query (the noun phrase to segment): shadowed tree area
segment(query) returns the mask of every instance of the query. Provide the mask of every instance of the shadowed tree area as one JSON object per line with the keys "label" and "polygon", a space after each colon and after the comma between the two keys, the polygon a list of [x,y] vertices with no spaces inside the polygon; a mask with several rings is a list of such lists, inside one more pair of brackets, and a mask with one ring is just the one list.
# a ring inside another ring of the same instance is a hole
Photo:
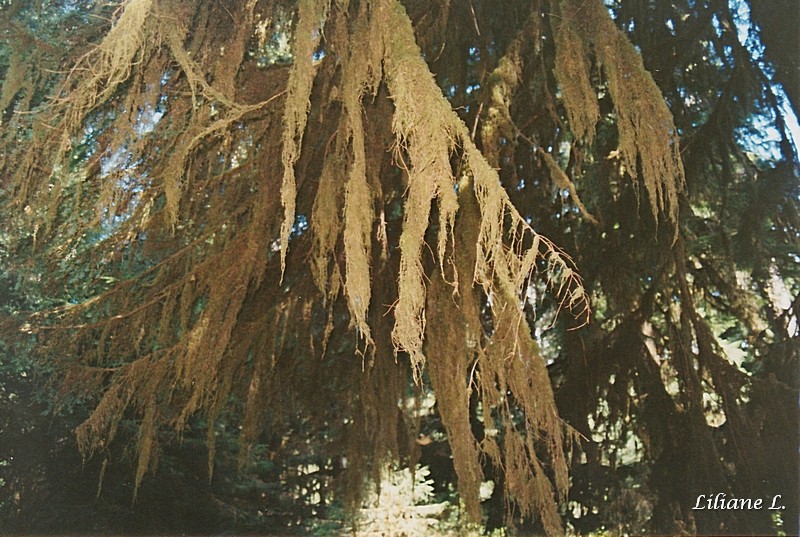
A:
{"label": "shadowed tree area", "polygon": [[[446,534],[798,534],[798,326],[800,257],[798,157],[790,129],[796,125],[800,7],[795,1],[699,0],[299,0],[190,1],[186,0],[0,0],[0,521],[7,532],[299,532],[409,535]],[[763,500],[763,509],[697,509],[717,495]]]}

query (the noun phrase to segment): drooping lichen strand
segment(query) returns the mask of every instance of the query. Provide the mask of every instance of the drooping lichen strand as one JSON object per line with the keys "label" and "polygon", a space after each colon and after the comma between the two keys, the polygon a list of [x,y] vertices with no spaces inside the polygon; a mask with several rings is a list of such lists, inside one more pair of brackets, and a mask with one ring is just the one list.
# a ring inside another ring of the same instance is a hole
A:
{"label": "drooping lichen strand", "polygon": [[423,59],[414,38],[413,29],[402,5],[397,2],[384,1],[382,9],[384,35],[387,36],[385,58],[386,80],[395,108],[393,127],[399,148],[407,154],[409,159],[407,196],[404,205],[403,229],[400,238],[401,259],[398,280],[398,301],[395,307],[395,326],[391,334],[397,350],[407,352],[410,356],[417,379],[425,359],[422,347],[425,324],[425,289],[422,251],[429,222],[432,201],[439,203],[440,222],[438,236],[440,262],[444,263],[443,255],[458,207],[450,161],[450,156],[454,146],[454,116]]}
{"label": "drooping lichen strand", "polygon": [[562,0],[559,4],[559,17],[553,19],[557,50],[556,75],[561,86],[564,103],[573,130],[578,137],[591,141],[594,135],[594,126],[599,118],[597,97],[589,80],[591,65],[588,59],[588,50],[593,51],[596,60],[607,80],[609,92],[613,101],[619,138],[618,150],[625,170],[634,181],[641,180],[647,192],[653,217],[658,219],[659,212],[664,213],[677,233],[678,195],[685,183],[683,164],[680,155],[678,135],[672,116],[657,85],[644,67],[641,57],[626,36],[618,29],[601,0]]}
{"label": "drooping lichen strand", "polygon": [[600,60],[608,80],[618,122],[619,140],[619,150],[627,171],[634,180],[641,178],[649,195],[652,214],[655,218],[659,210],[665,213],[673,225],[677,226],[678,212],[678,196],[685,186],[684,170],[680,150],[678,134],[671,114],[652,76],[644,68],[641,57],[630,42],[608,16],[604,25],[607,37]]}
{"label": "drooping lichen strand", "polygon": [[354,154],[352,166],[346,185],[344,212],[345,217],[344,236],[344,245],[346,260],[345,286],[349,308],[353,322],[368,343],[371,339],[367,316],[371,295],[370,266],[372,224],[374,220],[373,197],[372,191],[367,183],[363,124],[361,123],[360,102],[353,112],[359,115],[355,117],[348,115],[351,129],[351,141]]}
{"label": "drooping lichen strand", "polygon": [[[457,140],[463,148],[466,168],[473,177],[475,192],[481,215],[475,278],[489,293],[496,285],[511,288],[518,297],[522,291],[522,284],[533,269],[536,256],[541,255],[553,263],[553,276],[556,289],[578,290],[571,305],[576,306],[585,301],[577,276],[570,267],[568,259],[550,242],[534,232],[517,211],[500,184],[497,173],[488,163],[475,145],[465,125],[452,110],[433,82],[419,55],[412,54],[415,46],[411,26],[401,6],[396,3],[391,26],[396,29],[391,46],[387,46],[387,78],[392,92],[392,79],[413,71],[417,75],[406,83],[418,91],[413,102],[407,94],[404,101],[393,95],[397,110],[394,120],[400,140],[404,132],[419,136],[411,127],[429,134],[428,142],[437,143],[440,151],[452,150],[452,139]],[[519,257],[513,254],[526,236],[538,237],[533,254]],[[429,210],[428,206],[413,197],[415,193],[410,180],[408,205],[421,212]],[[426,184],[428,188],[419,198],[429,201],[440,192],[433,178]],[[427,159],[420,159],[426,172],[434,162],[444,168],[427,147],[422,154]],[[505,225],[506,219],[510,220],[513,240],[510,246],[504,245]],[[411,239],[405,245],[401,236],[401,249],[406,245],[410,253],[421,241]],[[392,54],[406,59],[406,63],[392,62]],[[421,233],[413,220],[408,226],[417,233]],[[448,163],[444,177],[452,177]],[[412,107],[428,112],[424,115],[413,111]],[[418,81],[429,79],[431,84],[423,84]],[[415,237],[415,233],[406,234],[404,225],[404,236]],[[399,88],[398,93],[403,97],[403,89]],[[401,344],[398,349],[408,350]],[[417,288],[424,292],[422,284]]]}
{"label": "drooping lichen strand", "polygon": [[570,125],[576,136],[586,140],[591,143],[595,134],[595,127],[600,118],[599,106],[596,92],[590,80],[590,63],[587,57],[587,50],[586,45],[580,34],[575,30],[570,22],[569,13],[562,9],[561,16],[553,19],[556,49],[556,60],[554,72],[559,84]]}
{"label": "drooping lichen strand", "polygon": [[344,225],[343,238],[345,254],[345,290],[352,321],[368,345],[372,343],[371,332],[367,318],[371,297],[370,259],[372,250],[372,232],[375,215],[373,198],[374,194],[368,182],[362,97],[367,93],[375,94],[381,73],[382,35],[377,32],[378,25],[371,24],[370,17],[377,15],[369,12],[366,5],[361,7],[357,18],[353,23],[353,37],[365,37],[366,46],[350,47],[343,69],[342,86],[342,101],[344,108],[344,131],[349,136],[353,157],[345,187],[344,202]]}
{"label": "drooping lichen strand", "polygon": [[[434,84],[415,47],[411,25],[401,6],[395,1],[390,26],[396,30],[386,52],[387,82],[396,107],[393,125],[402,149],[410,156],[409,181],[401,239],[400,296],[395,308],[395,327],[392,334],[397,349],[408,352],[416,369],[424,363],[423,342],[426,331],[425,288],[420,255],[432,200],[453,189],[449,158],[455,140],[462,148],[470,192],[474,188],[479,215],[479,229],[475,237],[477,252],[471,272],[487,294],[498,297],[493,309],[496,316],[495,334],[488,345],[493,350],[478,362],[481,377],[478,383],[485,395],[493,391],[499,378],[503,398],[508,390],[520,402],[532,428],[549,441],[547,455],[557,477],[555,488],[543,471],[530,440],[513,428],[511,414],[501,405],[493,404],[501,395],[484,398],[485,409],[497,407],[508,436],[501,446],[491,439],[480,449],[502,467],[512,467],[519,475],[506,483],[506,489],[527,514],[540,515],[549,535],[562,532],[553,493],[554,488],[562,498],[566,493],[566,463],[562,451],[563,434],[542,359],[527,346],[522,354],[518,354],[524,335],[531,337],[522,310],[516,305],[540,256],[548,261],[548,279],[558,293],[566,291],[565,303],[571,308],[586,311],[587,298],[569,260],[551,242],[535,233],[512,204],[496,172],[477,149],[464,123],[458,118]],[[448,431],[453,434],[454,464],[472,517],[477,510],[475,496],[470,490],[481,477],[474,450],[468,448],[474,440],[457,408],[464,403],[464,392],[442,383],[441,375],[467,374],[460,360],[451,361],[435,347],[431,349],[438,363],[429,365]],[[502,379],[525,372],[526,381],[511,384]],[[440,241],[440,263],[446,263],[447,239]],[[448,294],[437,288],[437,296],[428,300],[442,300]],[[452,232],[452,225],[439,228],[439,235]],[[452,208],[454,216],[459,212],[457,198]],[[534,400],[527,392],[542,392]],[[522,244],[532,239],[532,246],[526,249]],[[436,322],[443,322],[442,315],[436,313]],[[413,87],[414,99],[406,92]],[[538,372],[532,378],[528,371]],[[468,243],[458,248],[471,248]],[[418,148],[420,140],[427,144]],[[429,332],[440,335],[438,329]]]}
{"label": "drooping lichen strand", "polygon": [[30,71],[32,70],[30,61],[25,52],[15,49],[10,52],[9,64],[2,82],[2,88],[0,91],[0,114],[4,113],[13,100],[20,94],[26,94],[29,100],[34,92],[34,86]]}
{"label": "drooping lichen strand", "polygon": [[[490,167],[472,142],[466,127],[453,112],[430,77],[410,38],[405,43],[399,39],[405,32],[398,32],[393,39],[400,42],[393,51],[399,55],[406,50],[407,65],[397,71],[408,77],[407,72],[416,69],[406,82],[398,85],[400,97],[406,97],[405,101],[394,96],[398,111],[395,116],[396,129],[402,141],[411,136],[421,137],[424,132],[428,144],[416,157],[426,174],[420,176],[429,180],[423,184],[428,190],[414,189],[413,176],[409,186],[409,199],[406,206],[421,216],[428,214],[430,200],[439,195],[443,196],[445,208],[457,209],[457,199],[450,196],[452,189],[449,163],[444,165],[446,151],[452,151],[452,139],[456,137],[463,146],[469,170],[476,176],[476,184],[482,215],[480,244],[484,246],[484,255],[477,260],[478,268],[487,267],[494,261],[502,261],[503,223],[507,212],[512,218],[512,222],[532,232],[516,211],[500,185],[495,171]],[[409,239],[405,244],[401,237],[401,248],[406,247],[417,255],[424,232],[416,218],[409,217],[407,211],[403,235]],[[481,280],[488,288],[492,286],[492,269],[475,273],[483,273]],[[410,99],[411,95],[403,95],[403,86],[416,88],[417,99]],[[394,27],[408,26],[408,36],[411,32],[410,25],[398,15]],[[387,69],[391,91],[394,71]],[[438,165],[438,184],[436,175],[426,173]],[[442,226],[439,231],[441,240],[442,234],[451,226]],[[417,289],[424,292],[420,277]],[[416,161],[409,147],[412,165]],[[431,148],[438,148],[440,152],[437,156]],[[440,180],[441,176],[447,178],[446,182]],[[431,81],[424,85],[420,80]],[[519,271],[514,270],[515,280]],[[440,257],[443,250],[440,242]],[[426,95],[427,101],[420,97]],[[400,349],[409,350],[401,345]],[[387,65],[391,65],[387,57]]]}
{"label": "drooping lichen strand", "polygon": [[[311,270],[316,285],[327,301],[335,298],[340,289],[340,279],[335,262],[335,248],[341,232],[342,218],[340,211],[343,201],[344,186],[341,179],[346,173],[347,159],[346,136],[338,132],[325,153],[325,159],[319,180],[319,185],[312,210],[311,225],[313,240],[311,259]],[[334,267],[330,267],[333,259]]]}
{"label": "drooping lichen strand", "polygon": [[80,126],[87,113],[108,100],[122,83],[128,80],[134,68],[146,54],[146,49],[152,46],[153,27],[150,23],[154,0],[127,0],[122,7],[121,15],[100,44],[78,60],[71,74],[77,77],[84,73],[91,73],[85,78],[75,78],[76,86],[72,88],[64,87],[70,90],[69,107],[65,116],[65,127],[69,134]]}
{"label": "drooping lichen strand", "polygon": [[328,14],[330,0],[301,0],[299,4],[298,22],[294,38],[294,62],[289,75],[283,120],[284,121],[282,162],[283,166],[283,178],[281,190],[281,201],[284,211],[284,219],[281,229],[280,241],[281,271],[285,271],[286,256],[290,237],[295,220],[297,187],[294,167],[302,147],[302,140],[306,126],[312,88],[316,70],[314,60],[314,54],[320,42],[323,26]]}
{"label": "drooping lichen strand", "polygon": [[[427,369],[432,387],[435,392],[440,415],[453,451],[453,464],[458,480],[458,490],[469,516],[475,520],[481,520],[480,486],[484,478],[481,462],[481,449],[473,434],[470,413],[471,380],[467,374],[473,363],[476,346],[469,348],[469,342],[475,340],[474,326],[464,322],[464,314],[469,305],[464,303],[472,298],[471,281],[460,282],[460,296],[454,296],[451,287],[439,273],[434,273],[427,300],[426,306],[430,322],[426,328],[426,339]],[[458,241],[456,247],[466,246]]]}

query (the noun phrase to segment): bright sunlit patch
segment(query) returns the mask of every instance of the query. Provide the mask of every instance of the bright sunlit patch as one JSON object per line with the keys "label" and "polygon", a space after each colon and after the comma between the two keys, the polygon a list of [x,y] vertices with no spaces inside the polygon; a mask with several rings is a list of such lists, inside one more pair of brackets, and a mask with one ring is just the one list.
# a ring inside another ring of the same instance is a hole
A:
{"label": "bright sunlit patch", "polygon": [[[750,53],[752,60],[758,64],[764,65],[763,54],[764,48],[756,36],[751,33],[753,28],[750,16],[750,8],[747,2],[740,0],[729,0],[729,5],[735,21],[739,40]],[[780,157],[777,147],[781,137],[779,131],[772,125],[773,119],[761,115],[754,118],[752,127],[760,134],[755,144],[753,138],[747,135],[743,136],[743,141],[747,146],[761,157],[778,161]],[[773,82],[770,88],[778,101],[793,147],[796,153],[800,143],[800,124],[781,85]],[[764,69],[768,74],[772,69]]]}

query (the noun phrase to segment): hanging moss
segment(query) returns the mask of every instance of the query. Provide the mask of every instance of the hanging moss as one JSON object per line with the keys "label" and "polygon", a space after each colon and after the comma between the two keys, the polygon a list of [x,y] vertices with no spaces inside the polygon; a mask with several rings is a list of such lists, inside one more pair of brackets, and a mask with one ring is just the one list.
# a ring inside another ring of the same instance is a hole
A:
{"label": "hanging moss", "polygon": [[[747,376],[723,355],[696,296],[703,277],[739,290],[733,315],[759,326],[755,292],[736,284],[736,266],[709,277],[704,271],[712,256],[693,256],[684,234],[695,214],[679,200],[687,194],[676,120],[633,44],[616,25],[602,0],[503,3],[492,8],[463,3],[389,0],[213,3],[176,0],[127,0],[108,13],[110,20],[96,35],[57,58],[69,68],[45,84],[30,63],[43,53],[11,50],[0,96],[0,113],[15,108],[3,137],[3,247],[23,260],[15,268],[42,282],[40,308],[25,321],[41,340],[40,356],[63,372],[63,393],[87,398],[93,412],[77,430],[78,446],[87,458],[114,442],[121,421],[133,417],[137,424],[135,488],[157,467],[163,430],[188,435],[193,416],[206,419],[209,475],[213,472],[218,424],[238,404],[242,469],[255,457],[251,448],[265,429],[295,418],[345,444],[347,463],[340,476],[346,504],[356,510],[364,485],[392,460],[416,467],[422,395],[432,390],[466,512],[476,523],[482,520],[481,484],[494,478],[509,520],[532,519],[549,535],[562,534],[575,430],[590,438],[589,416],[610,429],[636,406],[652,460],[673,447],[659,416],[686,414],[698,439],[715,443],[704,422],[703,393],[717,393],[738,433],[756,431],[742,407]],[[263,62],[251,51],[275,45],[286,62]],[[708,458],[708,482],[723,482],[724,467]],[[698,162],[696,170],[727,166],[727,181],[736,181],[729,161]],[[652,222],[639,220],[638,199],[647,197]],[[576,387],[573,399],[556,401],[560,386]],[[659,405],[636,399],[645,385]],[[557,324],[561,339],[554,344],[547,331]],[[556,355],[569,371],[548,367]],[[662,383],[668,363],[677,373]],[[602,399],[609,401],[606,415],[597,410]],[[666,393],[673,380],[681,396]]]}
{"label": "hanging moss", "polygon": [[592,65],[589,53],[593,53],[596,63],[605,76],[613,103],[619,137],[618,152],[626,171],[634,181],[640,178],[644,184],[654,218],[658,218],[659,211],[663,211],[674,228],[678,218],[678,196],[685,186],[684,170],[680,155],[678,136],[670,111],[652,77],[644,68],[641,58],[625,35],[617,28],[602,1],[565,0],[559,3],[559,16],[552,19],[557,42],[557,57],[555,72],[563,91],[565,107],[576,135],[591,142],[600,117],[596,91],[590,82]]}

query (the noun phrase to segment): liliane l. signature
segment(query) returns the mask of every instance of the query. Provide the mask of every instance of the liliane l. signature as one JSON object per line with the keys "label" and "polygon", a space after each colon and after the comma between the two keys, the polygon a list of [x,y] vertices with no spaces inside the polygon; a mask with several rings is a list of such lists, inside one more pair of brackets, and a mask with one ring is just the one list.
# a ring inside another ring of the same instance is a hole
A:
{"label": "liliane l. signature", "polygon": [[[764,508],[765,503],[762,498],[727,498],[725,493],[719,493],[707,495],[702,494],[697,497],[693,510],[760,510]],[[781,494],[773,496],[768,509],[773,510],[781,510],[786,508],[780,502]]]}

